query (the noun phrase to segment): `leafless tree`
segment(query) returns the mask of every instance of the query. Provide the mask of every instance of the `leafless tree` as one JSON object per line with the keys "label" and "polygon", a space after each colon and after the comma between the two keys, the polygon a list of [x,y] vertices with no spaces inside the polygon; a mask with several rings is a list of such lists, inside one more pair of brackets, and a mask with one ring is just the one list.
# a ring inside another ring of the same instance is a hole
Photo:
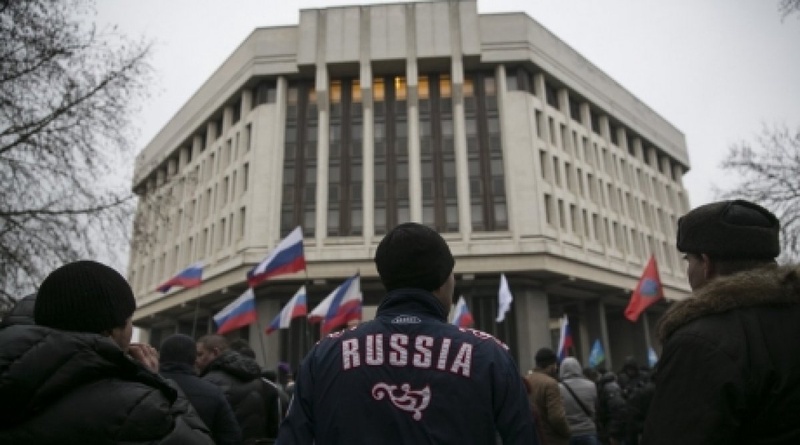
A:
{"label": "leafless tree", "polygon": [[150,45],[142,41],[134,41],[119,34],[116,29],[96,29],[94,3],[89,0],[0,0],[0,301],[20,297],[32,291],[50,270],[66,262],[82,258],[104,258],[113,264],[116,258],[126,258],[134,199],[130,191],[130,175],[133,153],[130,117],[146,94],[153,73],[148,61]]}
{"label": "leafless tree", "polygon": [[800,0],[780,0],[778,7],[780,13],[783,20],[785,20],[788,16],[794,12],[800,12]]}
{"label": "leafless tree", "polygon": [[740,181],[729,189],[719,192],[723,198],[743,198],[756,202],[773,211],[780,220],[782,226],[781,241],[785,259],[800,259],[800,126],[794,133],[785,126],[764,127],[754,143],[744,141],[732,146],[726,158],[721,165],[723,169],[738,173]]}

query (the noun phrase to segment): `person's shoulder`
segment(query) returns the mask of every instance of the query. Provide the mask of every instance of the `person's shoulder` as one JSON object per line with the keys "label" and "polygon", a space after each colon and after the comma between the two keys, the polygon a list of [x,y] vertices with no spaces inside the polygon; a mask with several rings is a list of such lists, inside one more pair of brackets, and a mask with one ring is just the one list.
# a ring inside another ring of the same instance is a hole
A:
{"label": "person's shoulder", "polygon": [[451,325],[447,325],[450,326],[450,332],[458,332],[451,335],[458,335],[460,339],[461,339],[488,349],[509,352],[509,347],[503,342],[489,333],[479,330],[471,328],[462,328]]}

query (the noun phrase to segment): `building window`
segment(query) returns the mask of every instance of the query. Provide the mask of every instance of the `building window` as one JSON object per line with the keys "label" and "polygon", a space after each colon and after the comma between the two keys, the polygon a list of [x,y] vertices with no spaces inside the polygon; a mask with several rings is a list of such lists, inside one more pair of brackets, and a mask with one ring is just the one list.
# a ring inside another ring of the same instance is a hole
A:
{"label": "building window", "polygon": [[315,215],[317,171],[317,143],[318,117],[316,96],[312,80],[292,81],[287,90],[287,102],[284,149],[284,158],[281,212],[281,235],[285,236],[298,226],[302,226],[307,234],[315,229]]}
{"label": "building window", "polygon": [[[487,231],[506,230],[508,226],[503,157],[495,79],[492,73],[486,72],[466,73],[464,87],[464,105],[467,134],[467,148],[472,228],[477,231]],[[455,202],[448,202],[454,217],[458,217]],[[448,226],[456,228],[452,223],[448,214]],[[455,198],[455,184],[453,183],[453,201]],[[450,199],[450,190],[446,194]],[[451,179],[455,182],[455,174]]]}
{"label": "building window", "polygon": [[[450,75],[435,73],[420,77],[419,94],[420,146],[421,156],[423,223],[441,232],[458,232],[458,222],[455,153],[455,141],[453,117],[452,88]],[[470,156],[470,170],[480,168]],[[469,113],[467,104],[465,104],[465,114]]]}
{"label": "building window", "polygon": [[360,85],[358,80],[350,79],[340,79],[331,81],[330,88],[329,157],[329,176],[328,223],[327,232],[329,236],[352,236],[361,235],[363,230],[363,203],[362,198],[363,180],[363,162],[362,145],[363,117]]}
{"label": "building window", "polygon": [[[374,230],[377,235],[383,234],[396,225],[410,220],[409,181],[407,96],[406,78],[402,76],[386,76],[373,79],[374,126],[373,130],[374,152]],[[420,94],[422,98],[424,81],[424,94],[429,95],[427,79],[420,78]],[[425,128],[421,125],[420,143],[424,146],[427,141]],[[362,212],[360,206],[357,212]]]}

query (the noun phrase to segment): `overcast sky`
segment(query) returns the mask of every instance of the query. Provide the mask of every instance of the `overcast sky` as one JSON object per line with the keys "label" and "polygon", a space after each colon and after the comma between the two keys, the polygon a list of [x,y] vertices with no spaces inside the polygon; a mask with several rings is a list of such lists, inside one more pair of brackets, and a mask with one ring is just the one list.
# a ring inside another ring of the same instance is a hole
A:
{"label": "overcast sky", "polygon": [[[712,185],[724,187],[730,183],[732,175],[724,175],[718,166],[732,143],[754,139],[764,124],[800,128],[800,12],[782,21],[777,10],[778,0],[478,0],[479,13],[525,11],[685,134],[692,170],[683,178],[693,207],[714,200]],[[158,81],[134,122],[141,134],[136,145],[140,151],[256,27],[298,24],[300,9],[367,3],[390,3],[377,1],[271,0],[100,0],[97,5],[100,25],[115,24],[126,34],[155,41],[153,63]]]}

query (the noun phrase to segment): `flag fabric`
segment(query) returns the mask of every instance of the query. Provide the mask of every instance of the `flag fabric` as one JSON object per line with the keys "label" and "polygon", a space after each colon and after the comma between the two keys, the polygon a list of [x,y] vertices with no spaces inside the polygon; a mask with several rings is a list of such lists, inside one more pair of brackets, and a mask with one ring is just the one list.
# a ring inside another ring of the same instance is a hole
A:
{"label": "flag fabric", "polygon": [[605,360],[605,355],[604,350],[601,343],[599,339],[596,339],[591,349],[588,363],[590,367],[594,368],[596,367]]}
{"label": "flag fabric", "polygon": [[625,317],[632,322],[636,322],[641,314],[648,307],[654,304],[664,298],[663,289],[657,267],[655,257],[651,255],[650,259],[636,288],[632,293],[629,303],[624,313]]}
{"label": "flag fabric", "polygon": [[454,314],[453,318],[451,323],[456,326],[463,328],[467,328],[472,326],[474,322],[473,317],[468,308],[465,299],[461,295],[455,307]]}
{"label": "flag fabric", "polygon": [[360,321],[362,309],[362,294],[360,290],[360,276],[358,273],[348,279],[338,287],[308,314],[308,323],[321,323],[321,334],[325,335],[330,332],[335,328],[345,325],[352,321]]}
{"label": "flag fabric", "polygon": [[650,368],[653,368],[656,364],[658,360],[658,357],[655,351],[652,347],[648,347],[648,363]]}
{"label": "flag fabric", "polygon": [[301,227],[297,226],[290,234],[286,236],[270,254],[267,258],[262,261],[247,273],[247,280],[250,287],[254,287],[266,280],[273,277],[281,275],[294,273],[305,269],[306,265],[303,247],[303,236]]}
{"label": "flag fabric", "polygon": [[256,321],[257,315],[255,305],[255,296],[252,288],[248,288],[243,294],[216,314],[213,319],[217,327],[217,334],[223,334],[248,325]]}
{"label": "flag fabric", "polygon": [[498,315],[496,321],[498,323],[504,321],[506,313],[510,310],[511,305],[513,298],[509,288],[508,283],[504,274],[501,274],[500,284],[498,298]]}
{"label": "flag fabric", "polygon": [[560,335],[559,342],[557,350],[557,355],[559,364],[563,359],[567,357],[568,350],[574,346],[574,343],[568,320],[567,315],[564,315],[560,321]]}
{"label": "flag fabric", "polygon": [[156,290],[162,293],[166,293],[173,287],[178,286],[186,288],[191,288],[199,286],[202,283],[203,263],[196,263],[191,265],[157,287]]}
{"label": "flag fabric", "polygon": [[289,301],[280,312],[272,321],[266,330],[267,336],[276,330],[289,328],[291,321],[295,318],[307,315],[307,299],[305,286],[302,286]]}

